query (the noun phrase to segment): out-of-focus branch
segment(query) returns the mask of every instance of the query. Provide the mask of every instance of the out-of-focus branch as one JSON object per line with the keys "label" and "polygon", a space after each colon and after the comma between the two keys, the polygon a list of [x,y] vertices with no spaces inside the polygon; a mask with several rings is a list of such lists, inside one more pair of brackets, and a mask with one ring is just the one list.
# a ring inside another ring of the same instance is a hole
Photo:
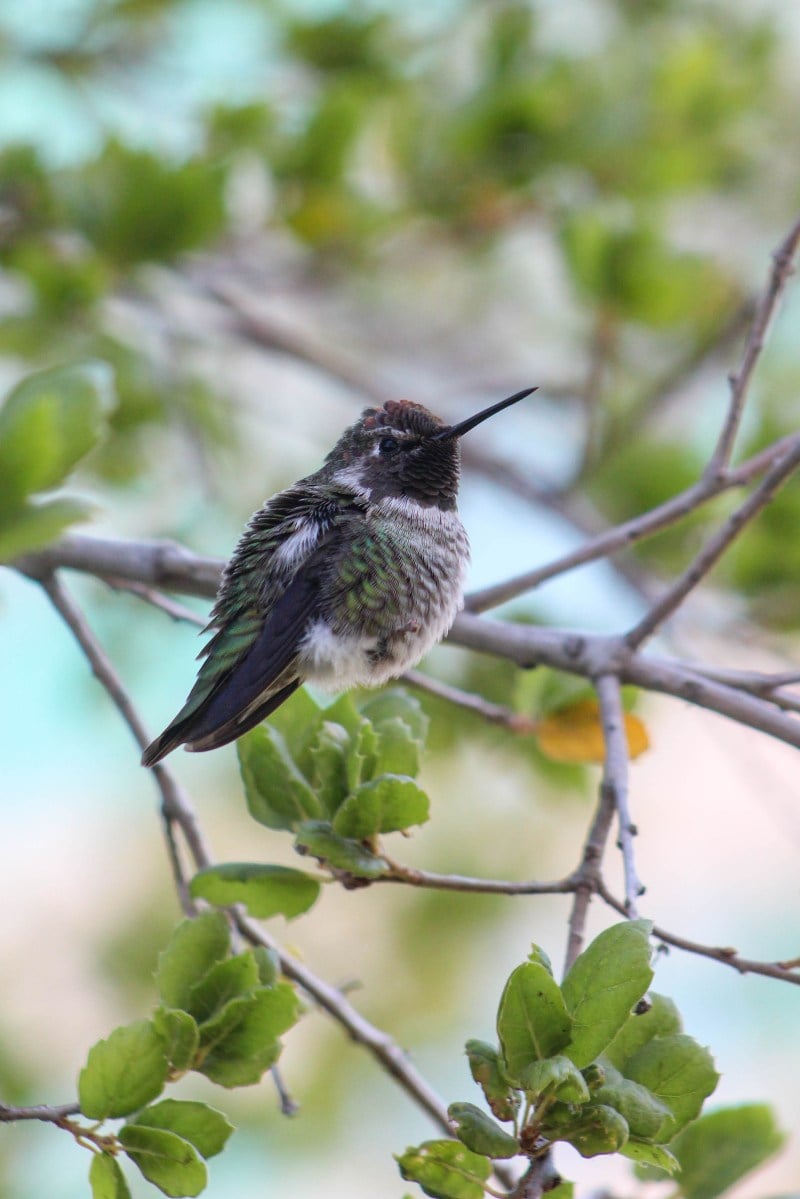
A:
{"label": "out-of-focus branch", "polygon": [[597,808],[583,847],[581,865],[574,875],[575,891],[568,924],[568,936],[564,970],[566,975],[581,951],[584,943],[586,922],[591,898],[600,885],[602,860],[615,811],[615,801],[613,792],[605,778],[601,782]]}
{"label": "out-of-focus branch", "polygon": [[773,263],[766,286],[758,302],[740,366],[730,378],[731,400],[726,420],[720,434],[716,448],[706,469],[706,476],[719,477],[725,472],[732,454],[751,380],[764,348],[767,333],[794,267],[794,261],[800,241],[800,217],[773,254]]}

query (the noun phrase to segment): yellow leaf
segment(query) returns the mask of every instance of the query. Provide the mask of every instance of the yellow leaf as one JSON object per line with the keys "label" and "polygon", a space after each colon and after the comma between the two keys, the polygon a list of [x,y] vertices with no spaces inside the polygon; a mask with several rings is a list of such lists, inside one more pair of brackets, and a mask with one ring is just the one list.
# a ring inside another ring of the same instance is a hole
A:
{"label": "yellow leaf", "polygon": [[[604,761],[605,747],[598,700],[589,698],[584,698],[542,719],[537,726],[537,739],[539,747],[545,755],[559,762],[572,763],[595,763]],[[626,712],[624,719],[628,751],[631,758],[636,758],[650,746],[645,724],[636,716]]]}

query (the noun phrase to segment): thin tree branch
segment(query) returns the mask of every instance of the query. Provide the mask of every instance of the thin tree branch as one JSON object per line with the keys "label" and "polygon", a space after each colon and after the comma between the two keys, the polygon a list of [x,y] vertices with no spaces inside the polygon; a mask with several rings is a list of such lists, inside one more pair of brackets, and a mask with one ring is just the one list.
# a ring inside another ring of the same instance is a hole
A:
{"label": "thin tree branch", "polygon": [[80,1114],[80,1106],[76,1103],[71,1103],[56,1106],[44,1105],[25,1106],[19,1107],[0,1103],[0,1123],[7,1123],[32,1120],[59,1124],[66,1118]]}
{"label": "thin tree branch", "polygon": [[582,950],[585,937],[586,920],[592,895],[596,892],[601,881],[601,863],[615,811],[614,795],[605,778],[600,783],[598,805],[583,847],[581,864],[575,875],[575,891],[568,924],[568,938],[564,969],[565,976]]}
{"label": "thin tree branch", "polygon": [[730,376],[731,398],[728,414],[712,457],[706,469],[707,477],[719,477],[725,472],[732,454],[751,380],[764,348],[767,333],[793,269],[794,260],[800,240],[800,217],[773,254],[773,263],[765,290],[758,302],[741,363],[737,372]]}
{"label": "thin tree branch", "polygon": [[381,876],[375,881],[405,884],[416,887],[460,892],[510,895],[564,894],[574,892],[583,879],[576,872],[561,879],[547,882],[533,881],[516,882],[505,880],[486,879],[457,875],[447,875],[421,870],[398,863],[385,855],[381,855],[390,868],[390,873]]}
{"label": "thin tree branch", "polygon": [[486,721],[506,728],[515,733],[528,734],[535,733],[537,725],[536,721],[505,706],[496,704],[475,693],[465,691],[415,670],[410,670],[401,675],[401,680],[413,687],[477,715]]}
{"label": "thin tree branch", "polygon": [[659,628],[678,608],[688,595],[712,569],[735,539],[744,529],[771,501],[779,489],[800,466],[800,439],[794,447],[778,460],[759,485],[706,544],[687,569],[664,594],[639,623],[626,634],[626,644],[636,649]]}
{"label": "thin tree branch", "polygon": [[595,683],[599,701],[605,746],[605,756],[603,780],[613,797],[618,819],[618,845],[622,852],[625,883],[625,910],[630,919],[637,916],[637,899],[645,890],[638,877],[633,846],[633,840],[637,830],[631,820],[628,801],[628,754],[620,684],[618,678],[610,673],[599,676]]}
{"label": "thin tree branch", "polygon": [[129,580],[107,578],[103,580],[115,591],[128,593],[163,612],[176,621],[190,623],[203,629],[207,624],[208,620],[184,605],[179,603],[152,587]]}
{"label": "thin tree branch", "polygon": [[599,534],[575,549],[542,566],[499,583],[468,594],[465,600],[466,611],[478,614],[516,598],[549,580],[578,567],[619,552],[678,522],[703,505],[726,491],[747,485],[800,444],[800,437],[789,434],[721,477],[704,478],[653,509]]}
{"label": "thin tree branch", "polygon": [[[652,936],[667,944],[691,953],[709,958],[733,968],[742,974],[757,974],[787,982],[800,986],[800,973],[789,964],[778,962],[766,962],[742,957],[735,949],[726,947],[715,947],[702,944],[669,932],[659,925],[653,925]],[[622,915],[626,915],[625,904],[611,893],[601,879],[596,888],[598,894],[609,906]]]}

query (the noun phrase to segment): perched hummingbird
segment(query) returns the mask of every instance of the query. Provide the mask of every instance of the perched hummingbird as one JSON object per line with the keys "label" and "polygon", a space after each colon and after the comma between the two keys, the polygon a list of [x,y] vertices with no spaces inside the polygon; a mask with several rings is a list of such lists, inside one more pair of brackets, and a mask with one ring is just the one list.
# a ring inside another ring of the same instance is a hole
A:
{"label": "perched hummingbird", "polygon": [[212,750],[238,738],[283,703],[305,681],[332,690],[379,685],[411,668],[448,632],[463,601],[462,589],[469,558],[469,543],[456,509],[460,462],[459,437],[493,415],[532,393],[530,387],[457,424],[449,426],[418,403],[390,400],[380,408],[370,408],[340,437],[321,469],[273,497],[251,518],[224,572],[208,629],[215,633],[200,654],[205,659],[183,709],[143,753],[142,764],[152,767],[181,743],[190,751]]}

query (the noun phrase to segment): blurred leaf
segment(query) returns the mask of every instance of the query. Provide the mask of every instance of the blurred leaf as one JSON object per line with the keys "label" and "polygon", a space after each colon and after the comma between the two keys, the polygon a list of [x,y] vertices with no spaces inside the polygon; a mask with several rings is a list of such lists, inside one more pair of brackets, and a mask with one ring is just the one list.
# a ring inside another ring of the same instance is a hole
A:
{"label": "blurred leaf", "polygon": [[497,1018],[498,1034],[502,1048],[506,1074],[513,1084],[519,1085],[531,1065],[560,1052],[570,1039],[572,1020],[568,1012],[560,989],[550,973],[543,965],[529,961],[515,968],[507,981],[500,1002]]}
{"label": "blurred leaf", "polygon": [[344,838],[334,833],[330,825],[324,822],[309,821],[299,825],[296,834],[296,844],[309,852],[323,863],[340,870],[365,878],[377,878],[386,873],[389,868],[386,862],[371,852],[357,841]]}
{"label": "blurred leaf", "polygon": [[593,1101],[612,1107],[624,1117],[628,1126],[632,1137],[653,1141],[659,1141],[670,1137],[661,1138],[661,1128],[671,1124],[671,1110],[645,1087],[620,1076],[608,1078],[606,1082],[593,1093]]}
{"label": "blurred leaf", "polygon": [[516,1137],[510,1135],[478,1108],[469,1102],[451,1103],[448,1109],[448,1117],[456,1124],[456,1134],[460,1141],[475,1153],[482,1154],[492,1158],[507,1158],[515,1156],[521,1151]]}
{"label": "blurred leaf", "polygon": [[112,1155],[105,1153],[92,1155],[89,1173],[89,1179],[92,1190],[92,1199],[130,1199],[130,1191],[117,1161]]}
{"label": "blurred leaf", "polygon": [[760,1165],[780,1149],[787,1139],[777,1126],[772,1108],[762,1104],[748,1104],[715,1110],[690,1123],[669,1146],[680,1164],[680,1189],[685,1199],[715,1199],[745,1175]]}
{"label": "blurred leaf", "polygon": [[283,866],[246,863],[224,863],[198,872],[191,881],[189,893],[222,907],[242,902],[253,916],[263,919],[279,914],[291,918],[305,912],[316,902],[320,888],[319,882],[303,872]]}
{"label": "blurred leaf", "polygon": [[[536,736],[540,749],[550,757],[563,762],[603,762],[606,750],[599,704],[596,699],[583,699],[537,722]],[[650,746],[646,727],[639,717],[629,713],[623,715],[629,756],[633,759],[637,757]]]}
{"label": "blurred leaf", "polygon": [[188,1141],[168,1130],[136,1124],[127,1124],[119,1130],[118,1136],[128,1156],[138,1168],[144,1177],[155,1185],[166,1195],[176,1197],[198,1195],[207,1185],[207,1170],[194,1148]]}
{"label": "blurred leaf", "polygon": [[0,479],[2,483],[2,508],[10,510],[30,494],[51,489],[62,483],[76,465],[98,442],[102,434],[104,419],[112,404],[113,384],[109,369],[103,363],[90,363],[40,371],[28,376],[12,390],[0,411]]}
{"label": "blurred leaf", "polygon": [[624,1118],[614,1109],[606,1105],[591,1103],[579,1108],[575,1117],[562,1128],[550,1131],[549,1119],[552,1113],[545,1117],[542,1130],[547,1135],[552,1135],[554,1139],[564,1140],[573,1145],[583,1157],[587,1158],[619,1151],[628,1142],[628,1127]]}
{"label": "blurred leaf", "polygon": [[563,982],[564,1001],[573,1021],[572,1037],[564,1051],[579,1067],[587,1065],[608,1045],[627,1020],[634,1005],[645,993],[653,977],[650,961],[649,933],[652,926],[648,920],[638,920],[617,924],[601,933],[575,961]]}
{"label": "blurred leaf", "polygon": [[484,1183],[490,1176],[492,1167],[490,1159],[472,1152],[459,1142],[450,1140],[427,1141],[415,1148],[410,1148],[397,1159],[401,1175],[405,1180],[417,1182],[426,1194],[437,1199],[484,1199]]}
{"label": "blurred leaf", "polygon": [[254,819],[270,828],[291,830],[301,821],[318,818],[321,814],[319,800],[296,765],[281,734],[271,724],[261,724],[236,742],[240,768],[249,810]]}
{"label": "blurred leaf", "polygon": [[667,1036],[655,1037],[642,1047],[626,1064],[626,1073],[629,1078],[644,1085],[669,1107],[673,1117],[660,1132],[660,1139],[667,1141],[698,1115],[704,1100],[715,1090],[719,1077],[709,1051],[685,1034],[674,1034]]}
{"label": "blurred leaf", "polygon": [[166,1080],[168,1067],[163,1041],[150,1020],[139,1020],[129,1025],[116,1028],[107,1039],[99,1041],[89,1052],[86,1065],[79,1074],[78,1090],[81,1112],[90,1119],[101,1120],[128,1115],[160,1094]]}
{"label": "blurred leaf", "polygon": [[383,775],[361,785],[342,803],[333,820],[333,829],[339,836],[362,840],[381,833],[403,830],[426,821],[429,814],[428,798],[411,779],[390,775]]}
{"label": "blurred leaf", "polygon": [[207,1159],[221,1152],[234,1128],[222,1113],[202,1102],[167,1099],[142,1110],[132,1123],[138,1126],[162,1129],[172,1132],[190,1142],[202,1157]]}
{"label": "blurred leaf", "polygon": [[66,497],[32,503],[27,501],[10,511],[2,511],[3,496],[0,496],[0,561],[9,561],[40,548],[52,541],[71,524],[86,519],[94,510],[92,505],[80,500]]}
{"label": "blurred leaf", "polygon": [[666,1175],[672,1175],[678,1172],[680,1168],[679,1164],[672,1151],[663,1145],[651,1144],[631,1138],[619,1151],[625,1156],[636,1162],[638,1167],[644,1166],[664,1171]]}
{"label": "blurred leaf", "polygon": [[347,730],[340,725],[329,721],[323,721],[315,741],[309,751],[313,764],[312,777],[316,791],[321,803],[328,814],[333,815],[350,790],[347,775],[347,761],[351,746],[351,740]]}
{"label": "blurred leaf", "polygon": [[230,936],[225,916],[219,912],[205,912],[194,918],[182,921],[176,928],[167,946],[159,956],[156,974],[156,981],[162,1000],[168,1008],[185,1008],[193,987],[216,963],[225,958],[229,950]]}

